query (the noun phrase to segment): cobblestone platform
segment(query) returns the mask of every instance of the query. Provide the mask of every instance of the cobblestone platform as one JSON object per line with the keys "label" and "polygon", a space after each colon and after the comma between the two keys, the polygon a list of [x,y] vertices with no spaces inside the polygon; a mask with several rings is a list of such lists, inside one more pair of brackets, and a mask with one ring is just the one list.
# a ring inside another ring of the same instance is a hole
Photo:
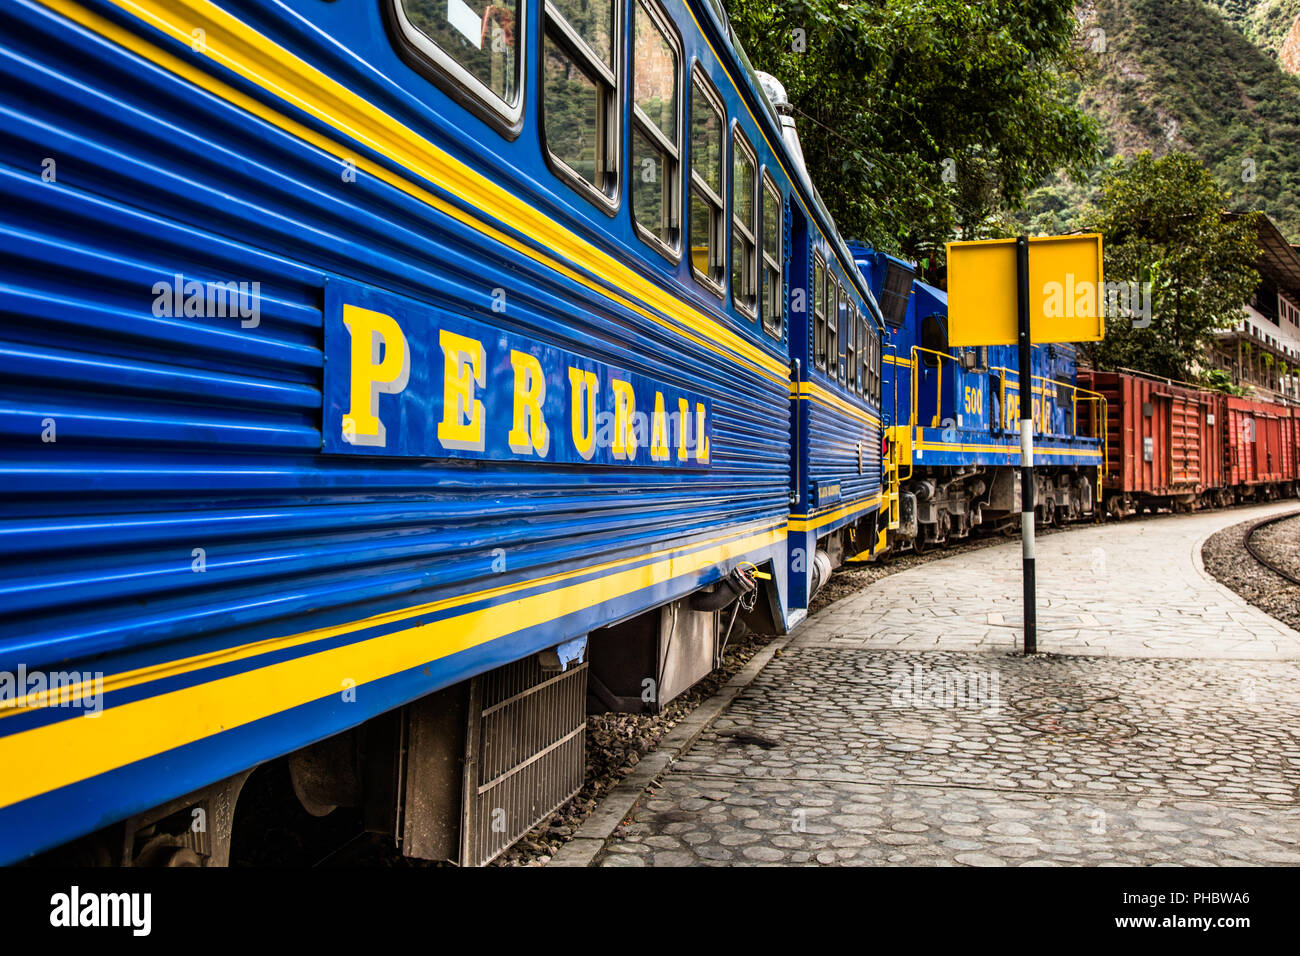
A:
{"label": "cobblestone platform", "polygon": [[1039,647],[1062,653],[1026,658],[1012,652],[1019,637],[1013,609],[1019,603],[1018,544],[972,553],[900,573],[829,608],[804,627],[665,772],[603,848],[596,865],[861,865],[1300,864],[1300,636],[1243,603],[1200,572],[1192,548],[1217,528],[1295,505],[1282,505],[1090,528],[1045,539],[1038,552],[1045,617]]}
{"label": "cobblestone platform", "polygon": [[[1039,650],[1057,653],[1138,657],[1300,659],[1300,634],[1251,606],[1207,576],[1200,566],[1200,544],[1214,531],[1242,521],[1295,510],[1295,500],[1257,507],[1087,526],[1042,538],[1037,543]],[[829,607],[797,634],[796,643],[906,649],[1014,650],[1021,643],[1022,609],[1019,540],[891,575],[884,586],[868,588]]]}

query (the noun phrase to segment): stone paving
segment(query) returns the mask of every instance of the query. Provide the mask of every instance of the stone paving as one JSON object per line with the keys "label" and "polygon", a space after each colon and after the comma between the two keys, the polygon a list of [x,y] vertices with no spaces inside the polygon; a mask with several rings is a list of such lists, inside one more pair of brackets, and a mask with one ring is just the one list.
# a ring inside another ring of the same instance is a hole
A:
{"label": "stone paving", "polygon": [[[954,557],[890,577],[813,618],[660,778],[605,847],[596,865],[1043,865],[1300,864],[1300,637],[1231,596],[1197,569],[1192,546],[1218,528],[1279,509],[1275,506],[1107,526],[1045,538],[1039,550],[1040,596],[1055,596],[1039,647],[1072,652],[1027,658],[1010,652],[1019,636],[1012,626],[979,624],[999,612],[1008,624],[1019,598],[1018,545]],[[1088,614],[1099,623],[1067,621]]]}
{"label": "stone paving", "polygon": [[[1206,575],[1200,564],[1200,545],[1214,531],[1246,520],[1297,509],[1295,500],[1257,507],[1084,526],[1037,540],[1038,650],[1065,654],[1142,657],[1300,659],[1300,634],[1251,606]],[[1013,650],[1020,646],[1022,615],[1020,542],[1016,541],[910,569],[828,607],[797,634],[795,643],[903,649]]]}

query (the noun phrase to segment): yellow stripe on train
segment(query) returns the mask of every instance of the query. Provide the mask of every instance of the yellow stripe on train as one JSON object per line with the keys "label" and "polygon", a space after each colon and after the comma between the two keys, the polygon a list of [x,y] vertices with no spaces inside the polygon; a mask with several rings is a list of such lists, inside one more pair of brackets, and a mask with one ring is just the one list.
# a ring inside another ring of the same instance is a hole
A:
{"label": "yellow stripe on train", "polygon": [[[610,283],[613,288],[603,287],[565,264],[527,245],[364,156],[244,94],[225,83],[70,0],[38,0],[52,10],[256,116],[370,174],[489,237],[706,348],[775,382],[788,382],[785,364],[565,227],[435,145],[352,91],[208,0],[111,0],[115,5],[151,27],[190,46],[194,30],[203,30],[206,39],[199,53],[404,168],[408,172],[466,200],[476,211],[537,240],[581,269]],[[617,293],[615,287],[637,297],[637,302]]]}
{"label": "yellow stripe on train", "polygon": [[[781,524],[774,523],[732,540],[689,553],[673,553],[647,564],[394,632],[105,709],[93,719],[73,717],[0,738],[0,764],[23,768],[23,772],[0,774],[0,808],[314,701],[318,701],[551,620],[631,594],[771,546],[784,538]],[[283,638],[281,646],[320,640],[335,634],[358,631],[392,619],[396,612],[346,625]],[[407,609],[400,613],[414,619],[421,609]],[[523,582],[515,590],[533,586],[537,582]],[[258,654],[273,649],[260,643]],[[464,604],[471,596],[455,599]]]}

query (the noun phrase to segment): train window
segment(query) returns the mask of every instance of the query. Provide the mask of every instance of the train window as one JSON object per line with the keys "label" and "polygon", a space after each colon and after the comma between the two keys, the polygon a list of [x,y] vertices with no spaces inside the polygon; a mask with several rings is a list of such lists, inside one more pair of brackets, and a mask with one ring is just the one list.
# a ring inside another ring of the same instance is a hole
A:
{"label": "train window", "polygon": [[[543,138],[554,169],[580,192],[612,211],[617,205],[619,121],[612,56],[615,16],[613,3],[594,0],[547,0],[543,49],[543,81],[542,114]],[[448,0],[453,7],[458,0]]]}
{"label": "train window", "polygon": [[881,400],[882,376],[881,349],[881,341],[877,336],[874,331],[869,329],[868,333],[872,351],[872,385],[871,396],[878,406]]}
{"label": "train window", "polygon": [[827,344],[826,293],[827,286],[825,265],[819,253],[814,258],[813,311],[814,315],[813,344],[813,360],[816,368],[826,369]]}
{"label": "train window", "polygon": [[874,400],[876,396],[876,347],[878,343],[875,336],[868,327],[872,324],[865,315],[862,325],[867,337],[867,356],[865,382],[862,387],[863,391],[867,398]]}
{"label": "train window", "polygon": [[863,389],[867,389],[867,369],[871,367],[871,356],[867,354],[867,324],[862,319],[862,311],[855,305],[853,309],[853,324],[858,334],[858,367],[853,372],[858,381],[858,394],[862,395]]}
{"label": "train window", "polygon": [[867,333],[870,346],[870,371],[871,375],[869,395],[874,401],[878,402],[880,386],[880,341],[873,330],[869,316],[867,323]]}
{"label": "train window", "polygon": [[941,360],[933,353],[941,353],[946,354],[948,348],[947,339],[947,333],[940,315],[934,314],[928,316],[923,320],[921,328],[921,348],[928,350],[921,353],[924,364],[929,367],[937,367]]}
{"label": "train window", "polygon": [[678,123],[678,71],[680,46],[667,18],[651,0],[638,0],[634,8],[635,21],[633,67],[631,190],[634,223],[643,237],[675,262],[679,252],[678,186],[680,163],[680,141]]}
{"label": "train window", "polygon": [[[547,0],[547,7],[555,14],[559,14],[570,33],[581,41],[595,57],[608,68],[613,69],[612,51],[615,22],[615,4],[609,0]],[[454,4],[457,0],[448,0],[449,4]]]}
{"label": "train window", "polygon": [[724,260],[722,256],[724,224],[723,174],[724,162],[724,112],[720,100],[707,79],[697,71],[692,78],[690,114],[690,253],[693,270],[698,279],[721,294],[724,272]]}
{"label": "train window", "polygon": [[883,339],[873,336],[875,344],[875,398],[878,406],[883,402]]}
{"label": "train window", "polygon": [[762,324],[765,331],[778,340],[782,337],[784,310],[782,271],[782,243],[784,227],[782,196],[774,181],[765,174],[763,184],[762,223],[762,271],[763,277],[762,300]]}
{"label": "train window", "polygon": [[839,351],[839,343],[843,342],[846,351],[851,355],[852,348],[848,335],[847,289],[841,283],[838,287],[836,316],[834,321],[838,328],[838,335],[836,345],[836,351],[831,354],[838,366],[837,376],[841,384],[845,384],[847,380],[847,370],[848,362],[844,354]]}
{"label": "train window", "polygon": [[838,294],[837,289],[837,282],[834,277],[828,275],[827,296],[826,300],[827,314],[826,337],[826,352],[827,370],[829,377],[834,378],[838,377],[838,331],[837,308],[836,303]]}
{"label": "train window", "polygon": [[751,317],[755,317],[757,294],[757,160],[742,131],[736,128],[732,138],[733,158],[731,189],[732,230],[731,243],[731,291],[733,304],[738,311]]}
{"label": "train window", "polygon": [[522,77],[524,67],[519,32],[525,20],[524,0],[506,0],[490,3],[485,0],[393,0],[394,21],[403,39],[422,61],[434,67],[440,76],[450,81],[456,93],[466,91],[498,117],[511,123],[520,119],[523,110]]}
{"label": "train window", "polygon": [[857,346],[856,309],[851,301],[846,304],[844,311],[845,331],[845,367],[846,375],[845,380],[849,391],[855,390],[858,373]]}

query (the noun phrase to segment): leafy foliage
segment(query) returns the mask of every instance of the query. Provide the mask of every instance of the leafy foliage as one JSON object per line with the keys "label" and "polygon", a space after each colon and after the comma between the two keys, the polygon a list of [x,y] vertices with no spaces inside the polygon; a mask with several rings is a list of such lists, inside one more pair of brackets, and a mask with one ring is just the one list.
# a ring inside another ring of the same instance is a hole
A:
{"label": "leafy foliage", "polygon": [[[1238,31],[1204,0],[1094,0],[1084,20],[1084,33],[1105,42],[1087,47],[1094,68],[1084,71],[1079,103],[1105,125],[1109,154],[1130,157],[1147,148],[1158,156],[1184,150],[1204,162],[1222,186],[1232,191],[1231,209],[1264,211],[1291,239],[1300,239],[1300,80],[1281,70],[1272,47],[1280,23],[1293,24],[1300,0],[1277,0],[1271,5],[1242,0],[1215,0],[1216,6],[1242,26]],[[1019,221],[1031,231],[1060,232],[1070,228],[1070,213],[1098,191],[1105,167],[1098,167],[1084,185],[1058,178],[1028,197]],[[1264,48],[1256,47],[1246,36],[1253,36]]]}
{"label": "leafy foliage", "polygon": [[1286,35],[1300,16],[1300,0],[1206,0],[1213,6],[1248,40],[1258,47],[1276,56]]}
{"label": "leafy foliage", "polygon": [[798,113],[800,137],[813,181],[822,185],[825,200],[842,232],[871,240],[877,247],[915,257],[941,255],[942,243],[959,233],[964,239],[1009,234],[1010,214],[1030,190],[1061,168],[1077,175],[1098,161],[1100,141],[1096,123],[1081,112],[1067,78],[1079,60],[1072,0],[877,0],[872,2],[727,0],[732,26],[755,66],[782,80]]}
{"label": "leafy foliage", "polygon": [[1249,389],[1233,384],[1231,374],[1221,369],[1211,369],[1203,372],[1197,380],[1198,383],[1210,389],[1239,397],[1245,397],[1250,394]]}
{"label": "leafy foliage", "polygon": [[1129,367],[1167,377],[1187,379],[1212,340],[1215,331],[1232,327],[1241,318],[1241,305],[1249,299],[1260,278],[1253,265],[1257,257],[1257,213],[1229,219],[1222,214],[1229,197],[1199,161],[1179,152],[1157,159],[1146,150],[1132,160],[1115,162],[1104,179],[1098,204],[1083,217],[1083,226],[1103,233],[1106,281],[1125,280],[1151,283],[1151,322],[1144,328],[1123,319],[1109,319],[1105,341],[1084,345],[1084,353],[1095,367]]}

